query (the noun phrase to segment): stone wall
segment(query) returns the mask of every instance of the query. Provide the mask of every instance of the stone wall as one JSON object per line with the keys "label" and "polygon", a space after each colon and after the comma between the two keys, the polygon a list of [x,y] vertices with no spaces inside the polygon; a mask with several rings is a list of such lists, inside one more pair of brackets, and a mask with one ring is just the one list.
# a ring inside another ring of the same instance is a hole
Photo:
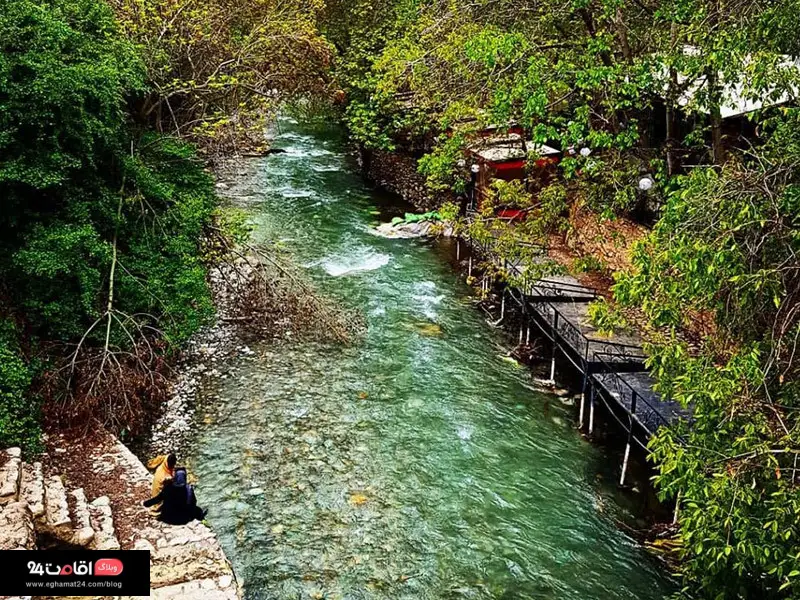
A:
{"label": "stone wall", "polygon": [[381,188],[398,195],[419,209],[424,211],[431,210],[437,207],[435,200],[426,190],[424,177],[417,172],[417,159],[407,154],[389,152],[380,150],[371,150],[359,149],[359,162],[366,177]]}

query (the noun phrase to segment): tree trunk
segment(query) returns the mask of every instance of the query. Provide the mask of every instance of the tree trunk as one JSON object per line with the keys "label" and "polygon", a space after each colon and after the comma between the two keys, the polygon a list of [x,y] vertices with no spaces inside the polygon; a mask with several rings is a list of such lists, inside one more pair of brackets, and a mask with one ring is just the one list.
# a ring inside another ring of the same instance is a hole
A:
{"label": "tree trunk", "polygon": [[722,128],[721,105],[721,91],[718,81],[718,76],[714,67],[707,71],[707,82],[709,94],[709,108],[711,127],[712,157],[714,166],[721,166],[725,161],[726,154],[724,144]]}
{"label": "tree trunk", "polygon": [[[720,85],[718,71],[715,60],[706,70],[709,102],[709,111],[711,124],[712,152],[713,162],[715,166],[721,166],[725,161],[725,149],[723,143],[722,120],[721,114],[722,92]],[[716,31],[720,8],[718,1],[714,3],[714,7],[709,16],[710,31],[713,35]]]}
{"label": "tree trunk", "polygon": [[[676,174],[680,168],[680,160],[676,153],[675,149],[677,145],[678,127],[677,95],[678,81],[677,71],[674,67],[670,67],[669,78],[669,87],[667,95],[666,114],[666,151],[668,176],[672,176]],[[677,46],[677,24],[673,22],[671,26],[671,49],[674,53]]]}
{"label": "tree trunk", "polygon": [[630,46],[627,31],[627,27],[624,21],[622,8],[618,6],[615,17],[615,23],[622,52],[625,59],[628,64],[633,64],[633,55]]}

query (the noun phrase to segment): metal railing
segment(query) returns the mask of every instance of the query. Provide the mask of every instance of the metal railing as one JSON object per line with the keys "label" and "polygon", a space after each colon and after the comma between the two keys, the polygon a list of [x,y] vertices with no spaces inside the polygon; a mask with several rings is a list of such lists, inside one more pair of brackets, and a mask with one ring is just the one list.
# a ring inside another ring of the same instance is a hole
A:
{"label": "metal railing", "polygon": [[550,296],[562,297],[566,300],[574,299],[576,297],[589,297],[596,300],[599,296],[596,290],[589,288],[577,283],[554,281],[546,278],[542,278],[533,283],[531,287],[547,291]]}
{"label": "metal railing", "polygon": [[628,383],[615,368],[612,363],[607,362],[604,358],[605,353],[596,353],[593,360],[600,366],[600,370],[594,377],[602,386],[608,390],[621,407],[638,422],[641,427],[651,436],[662,425],[670,425],[671,421],[661,411],[667,406],[659,401],[660,408],[643,394]]}
{"label": "metal railing", "polygon": [[614,358],[614,362],[643,362],[646,357],[641,346],[605,340],[597,340],[588,338],[578,326],[567,318],[559,309],[557,303],[549,301],[541,301],[529,300],[534,312],[538,313],[544,322],[548,325],[550,332],[542,330],[551,342],[563,341],[571,348],[579,359],[580,363],[574,365],[584,370],[588,370],[591,360],[595,354],[603,354]]}

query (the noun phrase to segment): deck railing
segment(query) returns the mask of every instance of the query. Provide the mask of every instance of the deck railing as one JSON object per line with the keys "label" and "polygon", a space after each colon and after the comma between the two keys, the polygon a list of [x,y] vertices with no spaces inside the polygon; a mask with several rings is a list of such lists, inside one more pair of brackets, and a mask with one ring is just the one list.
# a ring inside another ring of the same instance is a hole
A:
{"label": "deck railing", "polygon": [[574,353],[581,363],[575,365],[581,369],[588,368],[593,361],[593,356],[598,353],[607,355],[615,362],[643,362],[646,357],[641,346],[606,340],[589,339],[578,326],[571,321],[560,311],[556,302],[550,301],[537,301],[533,298],[530,302],[533,310],[539,314],[549,327],[550,332],[544,331],[545,335],[553,342],[565,342]]}
{"label": "deck railing", "polygon": [[661,426],[670,424],[669,418],[662,414],[661,410],[643,394],[630,385],[616,370],[614,366],[606,360],[607,356],[605,353],[596,353],[594,357],[595,362],[600,366],[599,374],[603,376],[602,384],[626,412],[633,417],[650,436]]}

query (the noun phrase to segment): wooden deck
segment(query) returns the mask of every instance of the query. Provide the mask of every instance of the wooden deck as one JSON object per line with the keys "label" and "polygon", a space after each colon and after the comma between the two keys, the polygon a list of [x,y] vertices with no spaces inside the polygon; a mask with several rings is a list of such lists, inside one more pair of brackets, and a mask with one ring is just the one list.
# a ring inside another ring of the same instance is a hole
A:
{"label": "wooden deck", "polygon": [[[635,443],[645,449],[649,439],[661,426],[670,425],[681,419],[689,418],[688,411],[677,403],[661,397],[654,389],[655,382],[647,370],[642,338],[634,332],[616,333],[610,336],[603,335],[589,321],[589,304],[600,296],[595,290],[585,287],[574,277],[565,275],[542,278],[523,288],[503,288],[502,312],[509,298],[517,304],[528,327],[535,326],[552,345],[550,379],[554,381],[557,364],[565,359],[581,373],[582,381],[579,427],[583,428],[587,417],[589,433],[593,433],[595,405],[602,402],[628,435],[620,484],[624,483],[631,443]],[[524,273],[524,268],[494,255],[491,248],[484,244],[472,250],[520,278]]]}

